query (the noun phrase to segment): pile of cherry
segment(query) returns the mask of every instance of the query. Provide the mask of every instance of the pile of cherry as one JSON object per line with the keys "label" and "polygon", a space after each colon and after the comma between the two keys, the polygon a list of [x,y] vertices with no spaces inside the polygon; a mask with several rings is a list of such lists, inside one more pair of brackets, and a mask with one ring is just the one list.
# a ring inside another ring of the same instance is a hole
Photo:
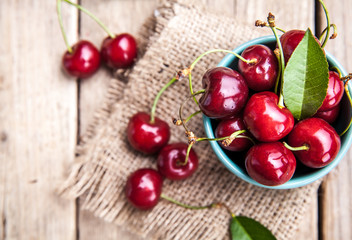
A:
{"label": "pile of cherry", "polygon": [[[203,76],[202,82],[203,90],[191,96],[202,94],[198,103],[201,112],[207,116],[218,121],[215,131],[216,138],[207,140],[217,140],[225,150],[239,152],[245,152],[245,165],[248,175],[260,184],[271,186],[281,185],[291,179],[296,169],[296,159],[306,166],[312,168],[321,168],[332,162],[338,153],[341,145],[340,138],[335,130],[330,124],[334,122],[339,114],[340,102],[344,93],[344,84],[337,72],[330,71],[327,93],[322,105],[314,116],[297,122],[290,111],[285,107],[279,105],[279,97],[273,91],[279,72],[278,60],[273,50],[264,45],[253,45],[244,50],[238,64],[238,71],[224,67],[216,67],[208,70]],[[142,209],[148,209],[156,205],[161,195],[162,181],[162,176],[174,180],[185,179],[195,171],[198,165],[198,158],[190,146],[199,140],[191,131],[186,130],[189,140],[188,145],[184,143],[175,143],[166,145],[170,137],[169,127],[167,123],[147,113],[139,112],[131,118],[127,129],[128,139],[130,143],[135,149],[147,154],[158,153],[157,162],[158,171],[151,169],[141,169],[131,174],[127,182],[126,193],[128,200],[136,207]],[[300,30],[292,30],[284,33],[280,39],[286,63],[297,46],[304,36],[305,32]],[[179,119],[178,125],[184,124],[185,119]]]}

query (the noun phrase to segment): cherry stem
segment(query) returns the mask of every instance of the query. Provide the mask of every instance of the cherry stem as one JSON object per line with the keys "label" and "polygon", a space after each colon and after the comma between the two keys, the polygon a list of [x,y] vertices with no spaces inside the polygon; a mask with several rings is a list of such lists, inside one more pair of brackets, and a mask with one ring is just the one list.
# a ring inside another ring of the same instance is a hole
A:
{"label": "cherry stem", "polygon": [[283,142],[284,146],[288,149],[292,151],[296,151],[309,150],[309,146],[307,145],[305,145],[297,147],[293,147],[289,145],[285,142]]}
{"label": "cherry stem", "polygon": [[170,197],[169,197],[162,193],[161,196],[163,199],[175,204],[179,206],[187,209],[198,210],[208,209],[215,208],[223,207],[229,212],[232,217],[235,217],[235,214],[231,212],[230,208],[225,204],[220,202],[216,203],[213,203],[209,205],[203,206],[194,206],[182,203]]}
{"label": "cherry stem", "polygon": [[76,4],[68,0],[62,0],[69,4],[74,6],[85,13],[89,16],[100,25],[103,29],[111,38],[115,38],[115,34],[112,33],[98,18],[88,10],[81,6],[82,5]]}
{"label": "cherry stem", "polygon": [[185,161],[182,163],[180,164],[184,166],[187,164],[189,158],[189,154],[192,147],[194,143],[194,141],[193,141],[189,143],[187,149],[186,156],[185,157]]}
{"label": "cherry stem", "polygon": [[[188,72],[189,80],[189,86],[190,92],[193,96],[194,92],[193,91],[192,81],[191,72],[194,68],[198,61],[206,55],[217,52],[222,52],[232,54],[234,55],[242,61],[243,61],[249,64],[253,64],[257,62],[257,59],[252,59],[248,60],[244,58],[240,55],[234,52],[229,50],[219,49],[213,49],[203,53],[198,57],[196,59],[190,66],[188,69],[189,73]],[[194,96],[193,98],[194,100],[197,105],[198,105],[198,102]]]}
{"label": "cherry stem", "polygon": [[[348,83],[352,78],[352,74],[350,74],[345,77],[341,78],[342,81],[345,81],[344,86],[345,92],[349,100],[350,106],[352,106],[352,100],[348,87]],[[340,132],[339,136],[342,136],[347,132],[350,127],[352,123],[352,118],[351,118],[349,123],[345,130],[341,133]]]}
{"label": "cherry stem", "polygon": [[[274,90],[275,94],[278,94],[278,88],[280,80],[281,75],[281,71],[282,65],[283,64],[278,64],[279,69],[277,77],[275,84],[275,86]],[[281,59],[280,52],[274,51],[276,57],[278,61],[278,63],[280,63]]]}
{"label": "cherry stem", "polygon": [[153,124],[155,123],[155,113],[157,104],[159,99],[164,91],[175,82],[179,79],[176,77],[175,77],[171,79],[167,84],[163,86],[163,88],[159,91],[154,100],[153,105],[151,109],[150,119],[150,123]]}
{"label": "cherry stem", "polygon": [[[329,38],[329,39],[333,39],[337,37],[337,26],[334,24],[330,24],[330,28],[333,27],[333,33]],[[326,33],[328,27],[326,27],[322,32],[320,37],[319,40],[321,43],[323,35]]]}
{"label": "cherry stem", "polygon": [[[260,20],[256,20],[255,25],[257,27],[270,27],[268,23]],[[276,28],[276,29],[284,33],[287,32],[281,28],[277,27]]]}
{"label": "cherry stem", "polygon": [[61,10],[61,1],[63,0],[57,0],[57,10],[58,18],[60,26],[60,27],[64,40],[65,43],[68,51],[70,53],[72,53],[72,49],[68,42],[67,38],[63,25]]}
{"label": "cherry stem", "polygon": [[330,32],[330,19],[328,11],[323,1],[324,0],[319,0],[319,1],[321,4],[324,10],[324,11],[326,18],[327,23],[327,27],[326,30],[327,28],[326,34],[324,40],[324,41],[321,46],[321,48],[324,48],[329,38]]}
{"label": "cherry stem", "polygon": [[194,93],[184,101],[181,105],[179,109],[179,117],[183,126],[186,131],[186,132],[190,132],[189,131],[182,116],[182,113],[184,105],[188,100],[196,96],[205,92],[205,89],[201,89],[203,90],[200,90]]}
{"label": "cherry stem", "polygon": [[279,100],[278,105],[279,108],[284,108],[283,89],[284,79],[285,61],[284,57],[281,43],[279,38],[277,32],[275,25],[275,16],[271,13],[269,13],[268,18],[269,25],[276,39],[278,47],[279,47],[280,55],[280,60],[279,65],[281,65],[282,66],[278,68],[281,68],[281,83]]}
{"label": "cherry stem", "polygon": [[341,72],[339,68],[335,66],[334,65],[331,69],[337,72],[339,76],[339,77],[341,81],[343,77]]}
{"label": "cherry stem", "polygon": [[229,139],[232,139],[232,142],[235,138],[239,137],[240,134],[247,132],[246,130],[240,130],[233,132],[231,135],[219,138],[197,138],[196,142],[203,141],[221,141]]}

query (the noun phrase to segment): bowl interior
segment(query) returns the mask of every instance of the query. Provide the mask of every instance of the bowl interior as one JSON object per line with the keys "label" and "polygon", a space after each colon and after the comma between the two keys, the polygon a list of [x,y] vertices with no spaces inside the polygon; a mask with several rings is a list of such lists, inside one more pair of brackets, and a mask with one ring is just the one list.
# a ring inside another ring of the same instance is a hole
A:
{"label": "bowl interior", "polygon": [[[210,141],[211,146],[220,161],[232,172],[237,176],[246,181],[257,186],[273,189],[287,189],[300,187],[306,185],[315,181],[326,175],[329,172],[337,165],[346,153],[352,142],[352,129],[350,128],[341,138],[341,148],[337,156],[330,164],[323,168],[317,169],[308,168],[298,161],[296,171],[293,177],[287,182],[278,186],[266,186],[256,182],[247,174],[244,163],[245,153],[236,153],[228,151],[220,147],[218,143],[214,141]],[[333,125],[333,126],[339,134],[347,127],[350,120],[352,111],[348,99],[345,94],[342,100],[341,105],[340,115]],[[274,36],[266,36],[251,40],[241,45],[233,50],[235,53],[240,54],[248,47],[255,44],[261,44],[266,45],[272,49],[274,49],[276,45],[276,40]],[[214,138],[214,132],[218,122],[203,115],[203,121],[207,137]],[[222,59],[218,65],[231,68],[237,71],[238,59],[234,55],[228,54]],[[327,59],[330,67],[337,67],[341,72],[343,76],[348,75],[346,71],[341,65],[330,53],[326,51]],[[348,86],[350,92],[352,92],[350,82]]]}

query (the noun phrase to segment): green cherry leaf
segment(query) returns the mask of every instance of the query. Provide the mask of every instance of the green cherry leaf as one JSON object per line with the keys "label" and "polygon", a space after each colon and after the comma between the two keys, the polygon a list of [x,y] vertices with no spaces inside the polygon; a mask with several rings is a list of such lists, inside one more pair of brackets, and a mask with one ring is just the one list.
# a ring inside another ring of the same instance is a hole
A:
{"label": "green cherry leaf", "polygon": [[242,216],[235,216],[237,217],[233,217],[231,223],[230,227],[231,237],[232,240],[276,240],[275,236],[266,228],[260,223],[251,218],[246,217]]}
{"label": "green cherry leaf", "polygon": [[285,104],[295,118],[299,120],[307,118],[315,114],[316,112],[322,104],[327,92],[329,77],[329,71],[328,64],[324,52],[316,41],[310,29],[308,28],[303,38],[292,54],[285,69],[283,79],[283,95]]}

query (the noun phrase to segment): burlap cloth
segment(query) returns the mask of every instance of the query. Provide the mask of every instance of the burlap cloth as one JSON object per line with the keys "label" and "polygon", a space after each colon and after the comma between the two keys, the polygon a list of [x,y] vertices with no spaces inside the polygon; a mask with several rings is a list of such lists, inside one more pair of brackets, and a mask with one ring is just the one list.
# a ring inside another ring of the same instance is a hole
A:
{"label": "burlap cloth", "polygon": [[[81,197],[82,208],[91,211],[97,216],[114,223],[149,239],[229,239],[229,227],[230,215],[223,209],[197,210],[187,210],[163,200],[151,211],[138,211],[126,202],[124,191],[125,180],[130,173],[142,167],[156,167],[156,156],[147,156],[134,151],[126,141],[126,127],[130,116],[139,111],[149,111],[155,96],[162,86],[174,76],[175,72],[189,66],[201,53],[214,48],[232,49],[242,43],[261,35],[270,35],[270,29],[257,29],[250,23],[242,23],[235,19],[207,12],[200,7],[196,7],[185,1],[168,1],[155,11],[155,17],[149,19],[142,29],[139,38],[142,56],[127,76],[127,84],[117,78],[112,79],[106,99],[102,107],[98,110],[90,127],[78,146],[77,162],[62,189],[64,195],[71,197]],[[236,177],[221,164],[212,151],[209,142],[199,142],[193,147],[200,159],[199,168],[193,176],[183,181],[164,180],[163,193],[182,202],[194,205],[205,205],[215,202],[225,202],[235,214],[249,216],[259,221],[269,228],[279,239],[292,239],[313,195],[316,194],[319,182],[293,190],[269,190],[251,185]],[[157,116],[169,122],[171,127],[171,137],[170,142],[187,141],[182,128],[172,125],[171,118],[177,116],[179,106],[189,94],[188,81],[176,83],[162,95],[157,108]],[[192,73],[195,91],[201,89],[200,83],[203,72],[216,65],[225,54],[213,54],[203,58]],[[190,121],[189,126],[198,136],[205,136],[201,116],[199,115]],[[191,100],[186,108],[191,112],[195,111],[196,107]]]}

